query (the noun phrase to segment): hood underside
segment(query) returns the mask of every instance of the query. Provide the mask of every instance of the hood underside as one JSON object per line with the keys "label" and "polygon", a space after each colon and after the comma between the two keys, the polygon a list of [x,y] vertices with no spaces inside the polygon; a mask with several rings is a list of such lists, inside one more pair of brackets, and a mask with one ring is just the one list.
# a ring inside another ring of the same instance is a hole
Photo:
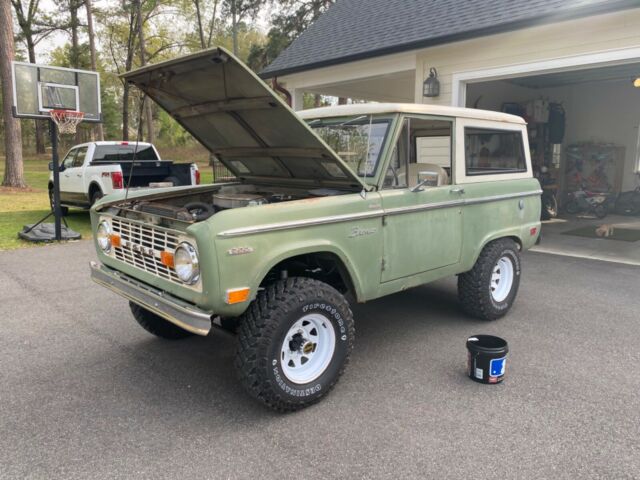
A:
{"label": "hood underside", "polygon": [[124,74],[123,78],[143,91],[167,112],[239,178],[254,179],[291,179],[351,188],[363,188],[364,184],[333,150],[324,143],[265,83],[228,51],[220,47],[192,55],[149,66]]}

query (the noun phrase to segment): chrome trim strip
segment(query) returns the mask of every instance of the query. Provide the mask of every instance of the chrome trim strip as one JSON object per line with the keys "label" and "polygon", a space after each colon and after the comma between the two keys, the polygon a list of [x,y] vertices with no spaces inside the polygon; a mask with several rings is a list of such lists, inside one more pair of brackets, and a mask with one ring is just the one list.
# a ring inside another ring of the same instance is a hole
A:
{"label": "chrome trim strip", "polygon": [[285,230],[299,227],[323,225],[370,218],[380,217],[384,215],[384,210],[375,210],[373,211],[338,215],[323,217],[312,219],[298,220],[268,224],[254,227],[245,227],[227,230],[217,234],[217,236],[226,238],[269,231],[274,231]]}
{"label": "chrome trim strip", "polygon": [[465,200],[460,199],[456,200],[421,205],[417,205],[408,207],[402,207],[390,208],[385,210],[385,215],[394,215],[418,212],[423,211],[435,210],[440,209],[458,206],[462,206],[465,204]]}
{"label": "chrome trim strip", "polygon": [[540,196],[543,192],[541,189],[539,190],[523,193],[504,194],[484,197],[473,199],[465,200],[465,205],[473,205],[487,203],[495,201],[511,199],[527,197],[532,196]]}
{"label": "chrome trim strip", "polygon": [[300,227],[304,227],[338,223],[354,220],[357,220],[424,211],[461,206],[476,205],[496,201],[534,196],[538,196],[542,194],[542,190],[537,190],[531,192],[495,195],[473,199],[463,199],[406,207],[398,207],[385,210],[377,210],[352,214],[346,214],[310,219],[282,222],[227,230],[217,234],[218,237],[227,238],[272,231],[286,230]]}
{"label": "chrome trim strip", "polygon": [[198,335],[206,336],[212,328],[211,319],[213,313],[201,310],[162,291],[145,284],[117,271],[93,261],[90,263],[92,280],[118,294],[158,315],[185,330]]}

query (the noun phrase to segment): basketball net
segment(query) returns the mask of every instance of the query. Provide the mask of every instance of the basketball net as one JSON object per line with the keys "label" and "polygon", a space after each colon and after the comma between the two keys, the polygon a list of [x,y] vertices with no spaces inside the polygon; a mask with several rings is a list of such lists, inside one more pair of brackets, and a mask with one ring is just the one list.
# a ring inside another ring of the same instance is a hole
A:
{"label": "basketball net", "polygon": [[84,114],[83,112],[68,110],[51,110],[50,113],[51,118],[56,124],[60,134],[72,134],[76,133],[77,125],[83,120]]}

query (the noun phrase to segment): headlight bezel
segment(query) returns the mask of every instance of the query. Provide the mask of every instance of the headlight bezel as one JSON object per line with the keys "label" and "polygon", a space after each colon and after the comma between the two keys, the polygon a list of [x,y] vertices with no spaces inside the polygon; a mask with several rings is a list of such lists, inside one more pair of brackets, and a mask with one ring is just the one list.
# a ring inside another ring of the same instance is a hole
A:
{"label": "headlight bezel", "polygon": [[[99,247],[103,253],[108,254],[112,251],[112,243],[111,238],[112,230],[110,222],[106,220],[102,220],[98,225],[96,232],[96,241]],[[105,232],[104,237],[100,237],[100,230],[104,227]],[[103,238],[106,240],[106,246],[103,246],[101,240]]]}
{"label": "headlight bezel", "polygon": [[[195,285],[200,279],[200,271],[198,254],[196,248],[190,243],[182,240],[178,245],[174,251],[174,270],[180,281],[187,285]],[[178,267],[179,255],[178,256],[179,251],[185,251],[189,260],[191,268],[191,274],[187,277],[182,276]]]}

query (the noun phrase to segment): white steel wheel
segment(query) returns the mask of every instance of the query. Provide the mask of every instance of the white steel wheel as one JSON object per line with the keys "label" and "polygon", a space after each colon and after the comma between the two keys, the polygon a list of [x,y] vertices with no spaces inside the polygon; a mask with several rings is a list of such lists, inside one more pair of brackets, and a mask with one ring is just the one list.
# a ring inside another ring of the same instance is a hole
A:
{"label": "white steel wheel", "polygon": [[336,337],[334,328],[331,321],[323,315],[318,313],[313,313],[304,316],[294,323],[286,334],[281,347],[281,361],[282,371],[289,381],[296,384],[306,384],[313,381],[323,374],[329,365],[333,357],[336,344]]}
{"label": "white steel wheel", "polygon": [[506,256],[502,256],[496,263],[492,272],[490,285],[491,293],[493,300],[497,302],[503,302],[507,297],[511,291],[514,280],[514,266],[511,259]]}

